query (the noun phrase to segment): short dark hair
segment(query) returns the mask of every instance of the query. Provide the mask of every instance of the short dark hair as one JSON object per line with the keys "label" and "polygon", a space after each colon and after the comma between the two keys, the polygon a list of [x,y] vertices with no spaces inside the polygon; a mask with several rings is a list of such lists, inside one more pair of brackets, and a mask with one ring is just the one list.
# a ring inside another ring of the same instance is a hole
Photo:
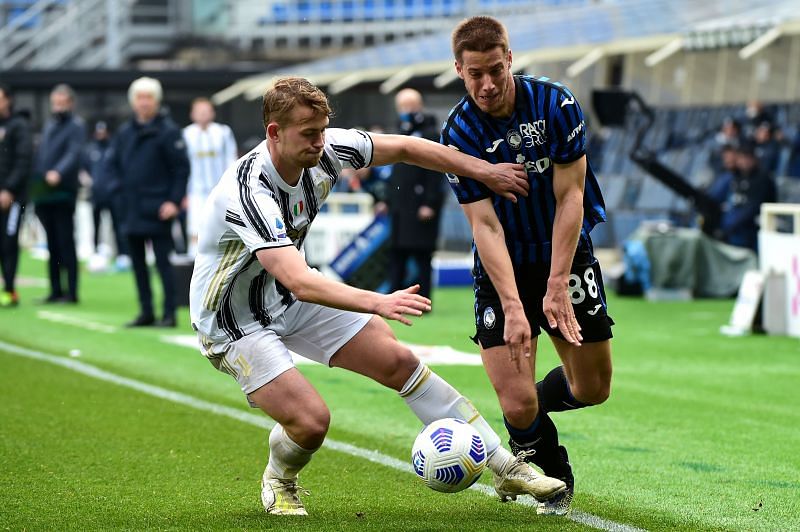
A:
{"label": "short dark hair", "polygon": [[451,45],[455,59],[460,62],[464,51],[485,52],[492,50],[497,47],[501,48],[504,55],[509,51],[509,40],[507,31],[504,25],[495,18],[487,16],[475,16],[460,22],[451,35]]}
{"label": "short dark hair", "polygon": [[2,91],[5,96],[9,99],[13,99],[14,93],[13,95],[13,91],[10,86],[5,83],[1,82],[0,83],[0,91]]}

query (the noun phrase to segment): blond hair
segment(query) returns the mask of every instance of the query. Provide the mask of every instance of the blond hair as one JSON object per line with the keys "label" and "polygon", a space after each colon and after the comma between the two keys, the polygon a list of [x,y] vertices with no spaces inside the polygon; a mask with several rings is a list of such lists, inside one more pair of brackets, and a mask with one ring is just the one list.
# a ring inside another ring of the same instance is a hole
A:
{"label": "blond hair", "polygon": [[320,89],[304,78],[298,77],[285,77],[276,79],[263,95],[263,121],[265,129],[271,121],[285,126],[291,110],[297,106],[306,106],[311,108],[315,114],[321,114],[325,116],[331,116],[332,112],[326,96]]}

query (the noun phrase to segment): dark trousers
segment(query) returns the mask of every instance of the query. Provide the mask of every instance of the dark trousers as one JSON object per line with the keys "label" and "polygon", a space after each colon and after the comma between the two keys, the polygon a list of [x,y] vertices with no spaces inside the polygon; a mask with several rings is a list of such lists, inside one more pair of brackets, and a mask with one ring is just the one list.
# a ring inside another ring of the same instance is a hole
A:
{"label": "dark trousers", "polygon": [[0,210],[0,268],[2,271],[5,291],[10,292],[15,292],[15,279],[19,254],[19,245],[18,236],[24,209],[24,205],[17,203],[12,203],[11,207],[6,211]]}
{"label": "dark trousers", "polygon": [[433,250],[425,249],[404,249],[392,248],[390,252],[391,258],[390,278],[392,291],[400,290],[408,286],[406,282],[407,266],[409,259],[413,260],[417,268],[417,277],[411,284],[419,283],[420,287],[419,294],[429,298],[431,293],[431,287],[432,267],[431,262]]}
{"label": "dark trousers", "polygon": [[[78,266],[74,230],[74,224],[75,202],[59,202],[55,203],[37,204],[36,213],[44,228],[47,238],[49,257],[50,296],[56,298],[65,296],[77,300],[78,280]],[[62,292],[62,272],[66,272],[67,282],[67,293]]]}
{"label": "dark trousers", "polygon": [[120,227],[120,210],[116,200],[113,199],[107,202],[97,203],[93,204],[94,248],[96,252],[99,244],[101,214],[106,210],[110,213],[112,222],[112,228],[117,248],[117,255],[128,255],[127,238],[121,234]]}
{"label": "dark trousers", "polygon": [[144,316],[154,316],[152,294],[149,273],[146,261],[146,241],[151,241],[156,261],[156,266],[161,279],[164,295],[163,317],[170,317],[174,315],[176,308],[174,271],[168,256],[173,249],[173,242],[171,236],[167,234],[162,235],[128,235],[128,246],[139,297],[140,313]]}

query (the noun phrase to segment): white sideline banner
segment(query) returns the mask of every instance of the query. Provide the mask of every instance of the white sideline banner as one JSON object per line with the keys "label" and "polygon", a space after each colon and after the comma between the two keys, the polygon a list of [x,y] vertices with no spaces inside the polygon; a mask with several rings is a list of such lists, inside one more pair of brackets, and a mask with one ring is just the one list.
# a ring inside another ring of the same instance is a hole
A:
{"label": "white sideline banner", "polygon": [[[785,300],[781,302],[784,308],[785,316],[786,331],[789,336],[800,338],[800,204],[775,204],[770,203],[762,205],[761,216],[761,229],[759,233],[759,269],[765,276],[777,274],[784,279],[785,293]],[[792,218],[792,232],[778,232],[780,221],[787,218]]]}

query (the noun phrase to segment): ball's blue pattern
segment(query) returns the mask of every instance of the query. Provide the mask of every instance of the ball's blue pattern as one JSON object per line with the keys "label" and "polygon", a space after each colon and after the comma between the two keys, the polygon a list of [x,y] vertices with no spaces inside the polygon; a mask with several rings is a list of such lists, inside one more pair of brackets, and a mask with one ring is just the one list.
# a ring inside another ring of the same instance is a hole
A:
{"label": "ball's blue pattern", "polygon": [[479,463],[483,461],[486,455],[484,444],[481,438],[476,435],[473,435],[471,444],[469,454],[475,463]]}
{"label": "ball's blue pattern", "polygon": [[453,430],[443,427],[431,433],[430,437],[436,450],[441,453],[447,452],[452,448]]}
{"label": "ball's blue pattern", "polygon": [[463,469],[457,465],[451,465],[451,466],[440,468],[435,471],[435,479],[445,484],[454,485],[459,484],[465,475]]}
{"label": "ball's blue pattern", "polygon": [[412,459],[413,467],[417,475],[424,478],[425,457],[422,452],[418,450],[413,456]]}

